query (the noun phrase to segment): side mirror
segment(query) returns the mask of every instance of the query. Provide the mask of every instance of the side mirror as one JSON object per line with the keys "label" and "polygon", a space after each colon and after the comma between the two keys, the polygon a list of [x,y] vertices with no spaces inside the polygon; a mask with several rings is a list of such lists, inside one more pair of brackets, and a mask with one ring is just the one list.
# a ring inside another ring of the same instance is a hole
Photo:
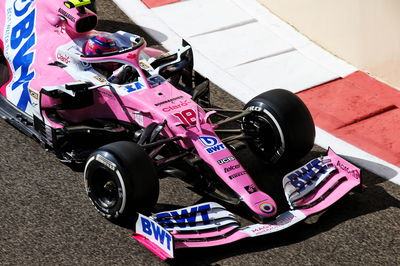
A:
{"label": "side mirror", "polygon": [[85,91],[89,90],[89,84],[85,82],[72,82],[74,83],[69,83],[65,84],[65,89],[71,91],[76,92],[81,91]]}
{"label": "side mirror", "polygon": [[88,9],[92,4],[92,0],[70,0],[68,1],[64,1],[62,7],[58,8],[58,13],[61,17],[65,18],[66,23],[74,32],[79,33],[83,33],[92,30],[96,27],[98,20],[97,15]]}

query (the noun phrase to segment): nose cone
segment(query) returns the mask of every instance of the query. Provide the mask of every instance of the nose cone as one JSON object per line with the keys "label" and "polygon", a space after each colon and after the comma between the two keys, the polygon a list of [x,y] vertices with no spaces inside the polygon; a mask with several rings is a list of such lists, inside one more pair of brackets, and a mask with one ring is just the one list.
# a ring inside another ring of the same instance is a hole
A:
{"label": "nose cone", "polygon": [[252,188],[247,188],[246,186],[245,190],[249,192],[253,192],[247,197],[248,198],[243,200],[253,213],[253,217],[259,222],[263,222],[272,218],[277,215],[277,206],[275,202],[270,196],[265,193],[261,191],[256,187]]}

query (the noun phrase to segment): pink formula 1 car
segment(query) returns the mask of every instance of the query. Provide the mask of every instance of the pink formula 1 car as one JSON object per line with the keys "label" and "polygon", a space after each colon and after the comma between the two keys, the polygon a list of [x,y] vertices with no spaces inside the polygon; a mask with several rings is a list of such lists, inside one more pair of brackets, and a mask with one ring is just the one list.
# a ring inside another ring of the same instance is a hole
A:
{"label": "pink formula 1 car", "polygon": [[[98,16],[84,6],[90,4],[90,0],[3,0],[0,5],[0,113],[1,117],[34,139],[64,162],[84,165],[84,179],[86,191],[95,208],[107,218],[114,221],[135,217],[134,237],[163,259],[172,258],[174,248],[214,246],[282,230],[316,213],[323,211],[354,188],[361,186],[360,170],[331,151],[325,156],[312,161],[283,177],[283,188],[291,210],[280,213],[275,201],[258,187],[242,165],[233,154],[233,150],[246,147],[269,164],[283,164],[300,160],[313,146],[315,131],[312,119],[306,107],[296,95],[281,89],[265,92],[248,102],[243,110],[230,110],[213,108],[210,102],[208,80],[194,71],[191,47],[186,43],[174,52],[166,53],[146,47],[146,42],[142,37],[122,31],[110,34],[121,49],[100,54],[85,54],[83,48],[90,38],[101,33],[94,30]],[[163,176],[173,176],[184,178],[218,200],[245,209],[258,224],[241,227],[233,214],[217,203],[209,202],[181,209],[149,215],[157,202],[159,191],[159,178]],[[122,65],[130,77],[123,82],[114,83],[95,67],[111,63]]]}

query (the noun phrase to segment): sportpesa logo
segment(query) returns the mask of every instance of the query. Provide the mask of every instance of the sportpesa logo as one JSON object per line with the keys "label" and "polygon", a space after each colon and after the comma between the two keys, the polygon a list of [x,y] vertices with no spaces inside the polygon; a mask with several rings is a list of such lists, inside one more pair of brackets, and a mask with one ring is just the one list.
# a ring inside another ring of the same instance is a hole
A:
{"label": "sportpesa logo", "polygon": [[35,25],[36,15],[36,8],[33,4],[34,0],[8,0],[6,3],[6,16],[7,16],[4,35],[5,37],[5,54],[10,63],[14,77],[7,89],[7,98],[25,112],[30,102],[29,92],[28,90],[31,82],[35,75],[34,71],[31,67],[33,63],[35,55],[35,50],[33,48],[36,43]]}

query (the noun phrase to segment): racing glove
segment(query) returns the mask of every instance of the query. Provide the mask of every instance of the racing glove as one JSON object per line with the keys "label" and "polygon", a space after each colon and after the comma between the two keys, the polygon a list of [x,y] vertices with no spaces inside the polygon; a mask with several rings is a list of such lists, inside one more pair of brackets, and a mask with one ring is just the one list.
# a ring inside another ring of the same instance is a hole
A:
{"label": "racing glove", "polygon": [[108,79],[111,83],[120,84],[125,84],[133,82],[135,78],[138,76],[134,74],[137,73],[131,66],[124,65],[117,69],[116,69]]}

